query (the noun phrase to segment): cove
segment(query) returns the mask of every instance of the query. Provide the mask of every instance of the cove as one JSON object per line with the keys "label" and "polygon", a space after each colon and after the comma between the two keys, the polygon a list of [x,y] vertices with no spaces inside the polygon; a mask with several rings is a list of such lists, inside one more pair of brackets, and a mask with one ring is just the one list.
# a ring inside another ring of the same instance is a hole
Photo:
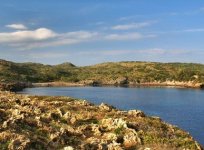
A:
{"label": "cove", "polygon": [[114,87],[41,87],[37,88],[27,88],[18,93],[24,94],[35,95],[58,96],[68,96],[87,100],[95,104],[99,104],[103,102],[113,106],[119,109],[125,110],[138,109],[144,111],[147,115],[154,116],[158,116],[162,118],[162,120],[177,126],[184,130],[188,132],[199,142],[204,146],[204,90],[197,89],[175,88],[164,88],[144,87],[136,88]]}

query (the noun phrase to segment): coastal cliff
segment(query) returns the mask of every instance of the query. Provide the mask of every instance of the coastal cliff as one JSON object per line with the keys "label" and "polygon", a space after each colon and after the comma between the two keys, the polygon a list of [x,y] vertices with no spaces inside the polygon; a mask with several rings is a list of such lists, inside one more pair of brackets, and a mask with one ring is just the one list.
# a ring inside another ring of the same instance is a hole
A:
{"label": "coastal cliff", "polygon": [[76,99],[68,97],[29,96],[25,95],[21,95],[9,92],[0,92],[0,149],[20,149],[24,150],[29,149],[62,149],[66,150],[81,149],[117,150],[128,149],[151,150],[155,149],[160,150],[166,149],[167,150],[182,150],[186,149],[193,150],[202,150],[202,147],[186,132],[177,127],[164,122],[160,118],[147,116],[142,112],[138,110],[122,111],[102,103],[103,104],[97,106],[90,103],[85,100]]}

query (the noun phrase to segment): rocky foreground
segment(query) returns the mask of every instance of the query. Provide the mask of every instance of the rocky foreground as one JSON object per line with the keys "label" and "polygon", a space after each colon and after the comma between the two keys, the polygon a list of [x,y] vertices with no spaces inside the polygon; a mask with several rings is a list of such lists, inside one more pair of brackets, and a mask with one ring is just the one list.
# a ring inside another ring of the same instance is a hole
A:
{"label": "rocky foreground", "polygon": [[41,150],[45,149],[52,150],[71,150],[75,149],[78,150],[82,149],[93,150],[120,150],[124,149],[153,150],[170,150],[175,149],[188,150],[202,150],[201,146],[187,133],[176,127],[161,121],[161,119],[157,117],[148,117],[142,112],[137,110],[123,111],[118,110],[110,106],[103,104],[96,106],[84,100],[78,100],[67,97],[56,97],[34,96],[16,95],[18,94],[7,92],[0,92],[0,150],[28,150],[26,149]]}

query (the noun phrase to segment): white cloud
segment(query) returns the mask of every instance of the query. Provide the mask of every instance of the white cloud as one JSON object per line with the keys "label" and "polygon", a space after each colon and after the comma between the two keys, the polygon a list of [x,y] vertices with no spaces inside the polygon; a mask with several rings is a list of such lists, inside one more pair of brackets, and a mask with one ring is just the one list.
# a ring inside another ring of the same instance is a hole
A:
{"label": "white cloud", "polygon": [[78,31],[61,33],[57,33],[49,29],[45,28],[38,28],[40,29],[32,30],[28,30],[9,32],[0,32],[0,43],[5,46],[12,47],[19,50],[27,50],[36,48],[51,47],[58,46],[75,44],[84,42],[88,42],[98,40],[102,40],[100,41],[107,40],[125,41],[130,40],[138,40],[146,38],[152,38],[156,36],[157,35],[150,34],[146,35],[139,33],[135,32],[131,33],[122,33],[116,34],[106,33],[102,33],[86,31]]}
{"label": "white cloud", "polygon": [[4,44],[5,45],[19,49],[24,49],[22,50],[29,49],[38,48],[42,47],[46,47],[57,46],[75,44],[81,42],[90,41],[88,40],[93,40],[98,34],[97,32],[79,31],[63,33],[57,33],[49,29],[45,28],[38,28],[40,29],[32,30],[27,30],[11,32],[0,33],[0,43]]}
{"label": "white cloud", "polygon": [[0,43],[7,43],[20,42],[33,41],[44,40],[55,37],[57,35],[54,32],[48,29],[44,28],[39,28],[39,29],[32,31],[27,30],[25,31],[18,31],[12,32],[0,33]]}
{"label": "white cloud", "polygon": [[129,24],[117,25],[112,27],[113,30],[124,30],[135,29],[142,28],[148,26],[149,26],[154,22],[142,22],[138,23],[133,23]]}
{"label": "white cloud", "polygon": [[93,38],[91,37],[95,36],[99,34],[95,32],[81,31],[76,31],[74,32],[70,32],[63,34],[63,37],[67,38],[71,38],[84,39]]}
{"label": "white cloud", "polygon": [[19,30],[26,30],[27,28],[25,25],[21,24],[9,24],[11,25],[6,25],[6,27]]}
{"label": "white cloud", "polygon": [[123,34],[125,33],[121,34],[110,34],[106,36],[105,37],[106,40],[137,40],[145,38],[152,38],[157,36],[155,35],[145,35],[135,32],[133,33],[127,33]]}
{"label": "white cloud", "polygon": [[54,38],[50,40],[39,42],[33,42],[33,43],[28,45],[27,43],[23,43],[20,45],[18,46],[23,47],[27,48],[25,49],[30,49],[42,47],[50,47],[55,46],[68,45],[75,44],[83,42],[92,41],[90,40],[95,40],[95,37],[97,37],[98,33],[94,32],[82,31],[74,31],[76,32],[71,32],[59,34]]}

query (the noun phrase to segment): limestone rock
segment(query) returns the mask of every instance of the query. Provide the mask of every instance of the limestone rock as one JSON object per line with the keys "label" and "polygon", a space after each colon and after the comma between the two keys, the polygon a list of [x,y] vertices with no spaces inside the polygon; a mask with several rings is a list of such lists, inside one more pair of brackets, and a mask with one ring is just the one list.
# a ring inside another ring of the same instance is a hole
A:
{"label": "limestone rock", "polygon": [[145,116],[144,112],[143,112],[139,110],[130,110],[129,109],[128,114],[134,117],[145,117]]}
{"label": "limestone rock", "polygon": [[77,117],[73,116],[72,117],[70,120],[71,124],[75,124],[77,120]]}
{"label": "limestone rock", "polygon": [[11,140],[11,141],[8,146],[8,149],[13,150],[21,150],[22,149],[23,150],[27,148],[29,146],[30,140],[25,138],[25,137],[20,136],[15,139]]}
{"label": "limestone rock", "polygon": [[74,148],[70,146],[66,146],[68,147],[64,147],[63,150],[74,150]]}
{"label": "limestone rock", "polygon": [[68,111],[62,116],[66,119],[70,119],[72,115],[71,112]]}
{"label": "limestone rock", "polygon": [[116,141],[117,139],[117,135],[114,133],[104,133],[103,138],[108,141]]}
{"label": "limestone rock", "polygon": [[111,142],[108,146],[108,150],[123,150],[123,147],[122,149],[121,144],[114,142],[112,144]]}
{"label": "limestone rock", "polygon": [[114,119],[110,118],[106,119],[103,119],[101,123],[103,127],[106,127],[108,131],[109,130],[115,129],[120,127],[127,128],[127,124],[126,121],[121,118]]}
{"label": "limestone rock", "polygon": [[103,103],[102,102],[99,106],[99,109],[103,111],[110,111],[114,108],[113,107]]}
{"label": "limestone rock", "polygon": [[138,145],[136,144],[141,144],[141,140],[138,136],[137,132],[135,130],[131,129],[127,129],[123,138],[124,142],[122,143],[126,146],[124,147],[130,147]]}
{"label": "limestone rock", "polygon": [[128,78],[126,77],[118,77],[116,80],[116,84],[122,85],[127,84],[128,84]]}

